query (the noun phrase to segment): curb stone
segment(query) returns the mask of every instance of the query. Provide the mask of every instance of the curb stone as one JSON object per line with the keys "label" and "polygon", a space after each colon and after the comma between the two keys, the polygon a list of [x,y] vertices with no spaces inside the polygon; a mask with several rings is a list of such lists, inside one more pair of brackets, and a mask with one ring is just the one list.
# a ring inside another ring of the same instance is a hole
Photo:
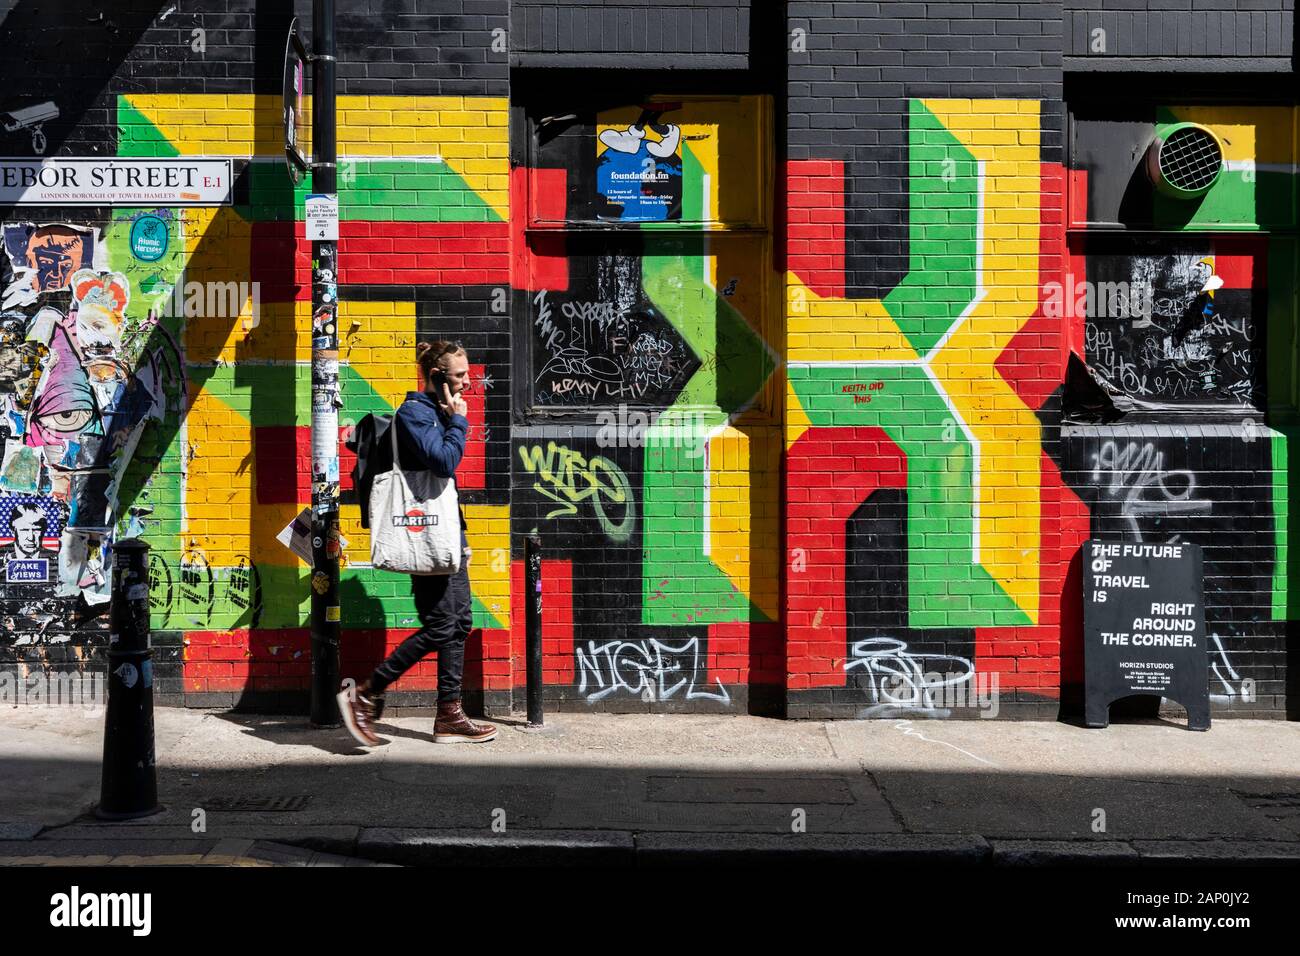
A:
{"label": "curb stone", "polygon": [[1116,841],[993,840],[991,862],[997,866],[1111,865],[1134,865],[1140,862],[1139,852],[1128,843]]}
{"label": "curb stone", "polygon": [[635,860],[635,847],[632,832],[624,831],[518,830],[497,834],[478,829],[429,829],[378,828],[363,830],[357,844],[357,856],[410,866],[489,866],[632,865]]}
{"label": "curb stone", "polygon": [[0,823],[0,841],[18,841],[35,839],[44,828],[42,824],[26,823]]}
{"label": "curb stone", "polygon": [[1294,865],[1300,862],[1300,843],[1287,842],[1215,840],[1211,841],[1185,841],[1175,840],[1145,841],[1133,840],[1132,843],[1144,864],[1162,865],[1208,864],[1249,866],[1270,865]]}
{"label": "curb stone", "polygon": [[952,866],[972,866],[987,863],[990,853],[989,844],[982,837],[970,835],[861,834],[807,834],[654,832],[639,834],[637,838],[637,862],[646,865],[673,865],[691,863],[720,863],[741,864],[825,862],[907,864],[941,863]]}
{"label": "curb stone", "polygon": [[216,823],[209,819],[208,830],[201,834],[194,834],[187,824],[135,824],[126,829],[116,823],[85,823],[60,827],[40,835],[41,841],[83,840],[124,840],[143,841],[168,839],[173,840],[243,840],[296,846],[324,853],[346,856],[354,855],[361,828],[353,825],[335,824],[308,824],[280,826],[252,823],[229,824],[224,822]]}

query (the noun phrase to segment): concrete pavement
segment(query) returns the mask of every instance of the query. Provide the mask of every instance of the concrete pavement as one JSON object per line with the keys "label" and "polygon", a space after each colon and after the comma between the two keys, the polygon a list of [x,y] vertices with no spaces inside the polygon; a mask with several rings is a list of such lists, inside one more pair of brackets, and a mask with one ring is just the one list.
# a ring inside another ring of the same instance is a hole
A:
{"label": "concrete pavement", "polygon": [[294,852],[401,864],[571,862],[671,864],[701,860],[823,859],[930,861],[967,864],[1226,862],[1300,862],[1300,725],[1275,721],[1221,720],[1206,734],[1166,721],[1114,723],[1106,731],[1045,722],[884,720],[856,722],[781,721],[747,716],[555,714],[540,732],[524,728],[522,717],[505,718],[498,739],[482,745],[435,746],[430,717],[387,718],[380,727],[387,744],[367,752],[344,732],[310,729],[304,720],[160,708],[155,713],[161,815],[128,823],[102,823],[88,815],[99,795],[103,716],[68,708],[25,707],[0,710],[0,863],[68,855],[102,862],[149,855],[194,863],[246,859],[245,865],[274,865],[276,852],[294,866],[348,863]]}

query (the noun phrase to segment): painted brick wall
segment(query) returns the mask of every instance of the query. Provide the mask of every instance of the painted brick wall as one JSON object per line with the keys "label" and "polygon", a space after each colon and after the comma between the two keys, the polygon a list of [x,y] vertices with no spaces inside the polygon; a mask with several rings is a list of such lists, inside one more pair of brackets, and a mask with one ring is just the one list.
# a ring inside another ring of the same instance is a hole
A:
{"label": "painted brick wall", "polygon": [[[1289,637],[1291,565],[1290,444],[1296,405],[1296,383],[1290,360],[1296,338],[1295,243],[1290,234],[1296,216],[1292,134],[1297,115],[1292,104],[1248,102],[1255,83],[1210,83],[1213,92],[1241,96],[1243,104],[1197,102],[1201,91],[1177,80],[1148,84],[1145,97],[1132,97],[1122,112],[1107,104],[1107,89],[1096,81],[1071,101],[1073,155],[1069,158],[1069,244],[1066,286],[1079,290],[1120,279],[1120,288],[1153,290],[1149,307],[1128,318],[1111,307],[1056,309],[1065,321],[1072,347],[1109,398],[1128,410],[1120,420],[1066,425],[1058,459],[1070,487],[1088,505],[1092,535],[1132,541],[1187,541],[1202,545],[1206,566],[1206,617],[1210,640],[1212,707],[1223,714],[1282,715],[1287,707],[1285,653]],[[1131,186],[1135,161],[1155,138],[1185,123],[1200,124],[1223,142],[1225,166],[1203,197],[1191,202]],[[1081,422],[1075,399],[1067,386],[1063,409],[1067,417]],[[1201,317],[1180,333],[1186,312]],[[1130,183],[1126,201],[1120,179]]]}
{"label": "painted brick wall", "polygon": [[1286,442],[1281,434],[1245,431],[1237,424],[1182,425],[1122,425],[1066,428],[1063,443],[1067,481],[1090,506],[1092,535],[1115,540],[1178,540],[1202,547],[1206,595],[1205,610],[1211,664],[1210,691],[1213,708],[1221,714],[1237,711],[1256,716],[1285,714],[1285,611],[1275,584],[1285,562],[1285,546],[1279,549],[1277,484],[1285,481],[1284,463],[1274,459],[1285,454]]}
{"label": "painted brick wall", "polygon": [[[1153,69],[1194,72],[1221,69],[1263,69],[1288,71],[1294,42],[1294,0],[1066,0],[1065,51],[1071,69]],[[1163,63],[1139,66],[1133,60],[1162,59]]]}
{"label": "painted brick wall", "polygon": [[544,64],[577,66],[608,65],[663,68],[671,61],[679,69],[688,65],[745,66],[750,47],[750,0],[703,0],[675,3],[651,3],[645,0],[600,0],[578,4],[541,0],[517,0],[512,5],[512,50],[519,65]]}
{"label": "painted brick wall", "polygon": [[[1212,106],[1160,98],[1064,108],[1064,70],[1076,70],[1078,24],[1147,5],[797,0],[786,5],[374,0],[339,12],[341,424],[393,408],[412,385],[416,341],[458,338],[471,353],[470,440],[460,477],[474,558],[467,696],[499,713],[523,691],[523,536],[542,534],[547,706],[571,709],[779,713],[793,718],[987,714],[1050,718],[1078,703],[1081,675],[1079,544],[1090,536],[1205,542],[1215,714],[1284,714],[1292,601],[1289,497],[1297,387],[1288,362],[1296,337],[1294,214],[1294,104],[1259,105],[1245,86]],[[49,101],[59,112],[42,127],[44,155],[233,156],[236,204],[219,210],[4,210],[0,496],[0,549],[40,525],[53,579],[44,588],[5,582],[0,598],[2,672],[103,668],[106,543],[129,532],[150,541],[158,695],[162,702],[302,711],[308,678],[307,571],[274,537],[309,499],[309,251],[278,143],[283,30],[311,6],[227,0],[54,5],[15,0],[0,26],[7,109]],[[1053,304],[1052,291],[1118,267],[1092,234],[1099,224],[1110,234],[1156,233],[1160,254],[1219,270],[1219,315],[1246,340],[1221,393],[1247,401],[1206,421],[1175,407],[1116,423],[1067,422],[1069,361],[1141,389],[1186,390],[1166,372],[1134,372],[1096,324]],[[104,441],[72,411],[43,405],[32,369],[94,372],[71,314],[118,283],[130,301],[115,314],[122,381],[154,398],[103,431],[140,440],[121,467],[109,534],[108,491],[83,467],[55,482],[40,465],[68,453],[67,430]],[[361,676],[416,624],[407,580],[371,569],[354,488],[342,481],[344,675]],[[1229,146],[1225,178],[1195,211],[1129,189],[1133,145],[1186,119],[1211,125]],[[608,174],[645,152],[676,186],[628,194]],[[131,253],[130,233],[146,215],[160,219],[169,253],[156,265]],[[427,660],[394,693],[395,707],[432,704],[437,666]],[[1226,0],[1218,14],[1288,17],[1289,6]],[[29,129],[0,133],[4,153],[30,156],[39,145]],[[1149,6],[1148,41],[1115,56],[1133,62],[1158,54]],[[29,337],[42,307],[64,317]],[[76,268],[90,269],[99,285],[73,288]],[[1249,336],[1232,304],[1248,302]]]}
{"label": "painted brick wall", "polygon": [[[787,703],[789,716],[855,716],[915,710],[973,714],[977,700],[944,701],[945,689],[966,691],[999,684],[1003,713],[1047,714],[1059,683],[1060,602],[1071,549],[1086,532],[1081,504],[1062,489],[1039,416],[1061,379],[1066,345],[1059,324],[1046,321],[1038,309],[1038,288],[1060,271],[1062,208],[1061,10],[1058,4],[792,3],[788,97],[786,304],[789,390],[786,403]],[[906,673],[901,689],[886,678]]]}
{"label": "painted brick wall", "polygon": [[[300,219],[305,185],[293,190],[284,172],[279,127],[283,38],[292,14],[308,17],[311,7],[217,0],[184,10],[162,3],[64,4],[13,3],[0,29],[27,66],[6,62],[6,86],[28,103],[49,98],[60,114],[45,126],[46,154],[231,155],[236,169],[235,206],[208,210],[5,210],[5,223],[61,223],[95,231],[95,268],[126,281],[131,301],[117,318],[130,341],[120,357],[157,390],[159,420],[148,422],[118,497],[115,533],[139,533],[151,544],[158,699],[170,703],[300,709],[308,673],[306,569],[274,536],[309,500],[308,360],[309,254]],[[508,700],[509,543],[508,534],[509,177],[507,147],[507,2],[351,4],[338,14],[340,184],[343,248],[339,272],[343,430],[367,412],[389,412],[414,383],[413,347],[419,339],[456,338],[470,350],[477,386],[469,401],[472,427],[463,476],[471,542],[480,556],[474,575],[475,624],[467,659],[468,697]],[[80,587],[108,535],[63,530],[46,543],[81,565],[58,569],[58,592],[6,591],[6,668],[98,666],[105,638],[103,587]],[[340,525],[349,544],[343,582],[344,673],[359,677],[410,630],[414,617],[407,580],[368,569],[368,541],[346,476]],[[126,245],[133,220],[155,212],[165,221],[170,251],[158,267],[136,260]],[[429,661],[412,673],[396,703],[425,703],[435,683],[435,666]],[[55,519],[74,502],[35,481],[30,489],[11,485],[0,497],[48,501]],[[205,299],[205,290],[229,282],[237,289],[231,302]],[[68,307],[68,293],[52,288],[36,304]],[[34,144],[14,136],[5,151],[30,154]],[[69,43],[83,52],[78,66],[63,55]]]}

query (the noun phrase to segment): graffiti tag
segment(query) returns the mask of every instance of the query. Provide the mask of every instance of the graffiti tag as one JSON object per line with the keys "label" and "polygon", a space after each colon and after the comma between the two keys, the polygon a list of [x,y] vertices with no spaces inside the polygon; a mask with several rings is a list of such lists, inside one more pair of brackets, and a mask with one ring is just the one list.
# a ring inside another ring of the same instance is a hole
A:
{"label": "graffiti tag", "polygon": [[661,642],[656,639],[628,641],[613,640],[600,644],[588,640],[586,648],[576,648],[576,655],[579,672],[579,691],[588,702],[595,702],[621,692],[639,696],[646,700],[669,700],[682,691],[686,700],[708,699],[730,703],[729,693],[716,677],[717,691],[698,688],[697,683],[704,671],[698,638],[690,638],[677,645]]}
{"label": "graffiti tag", "polygon": [[588,501],[605,534],[616,542],[626,542],[630,537],[637,514],[629,480],[617,464],[599,455],[589,459],[575,450],[550,441],[544,453],[540,445],[520,446],[519,453],[523,466],[528,473],[537,476],[533,489],[561,505],[548,514],[547,518],[577,514],[579,504]]}
{"label": "graffiti tag", "polygon": [[958,705],[957,699],[967,696],[957,691],[973,680],[974,668],[970,660],[956,656],[937,654],[912,654],[904,640],[885,637],[875,637],[853,642],[849,659],[844,666],[846,671],[857,670],[866,682],[869,698],[874,707],[868,709],[862,716],[872,716],[902,708],[915,710],[934,711],[941,707]]}
{"label": "graffiti tag", "polygon": [[1100,481],[1106,472],[1110,478],[1104,489],[1107,494],[1120,500],[1121,515],[1128,521],[1136,540],[1143,540],[1138,517],[1149,515],[1165,515],[1175,513],[1209,513],[1214,503],[1208,499],[1193,497],[1196,487],[1195,474],[1187,469],[1166,470],[1164,466],[1164,452],[1158,450],[1153,442],[1129,442],[1122,446],[1114,440],[1104,442],[1093,458],[1093,480]]}

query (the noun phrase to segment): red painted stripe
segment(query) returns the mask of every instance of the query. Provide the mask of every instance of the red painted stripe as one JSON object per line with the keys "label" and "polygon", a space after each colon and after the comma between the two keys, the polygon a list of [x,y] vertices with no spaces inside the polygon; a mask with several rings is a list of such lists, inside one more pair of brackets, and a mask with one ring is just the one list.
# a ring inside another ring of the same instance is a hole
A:
{"label": "red painted stripe", "polygon": [[1088,170],[1076,169],[1067,169],[1067,207],[1069,211],[1069,226],[1074,227],[1082,227],[1087,225],[1089,219],[1088,200]]}
{"label": "red painted stripe", "polygon": [[843,298],[845,294],[845,190],[843,162],[838,160],[793,160],[786,163],[786,268],[797,275],[811,290],[824,297]]}
{"label": "red painted stripe", "polygon": [[728,622],[708,624],[707,670],[696,687],[712,689],[716,687],[715,678],[728,687],[750,683],[783,684],[785,679],[784,632],[779,622]]}
{"label": "red painted stripe", "polygon": [[[186,632],[189,643],[185,650],[184,685],[187,692],[308,688],[310,680],[310,634],[306,628]],[[466,645],[465,687],[506,690],[510,689],[509,631],[477,628],[472,631]],[[364,680],[378,663],[411,634],[414,628],[390,629],[344,629],[341,641],[341,677]],[[394,688],[398,691],[437,690],[436,654],[431,654],[411,669]]]}
{"label": "red painted stripe", "polygon": [[[509,223],[371,222],[346,221],[340,224],[339,284],[418,285],[505,285],[509,284]],[[252,225],[250,274],[253,280],[260,282],[262,302],[310,301],[310,249],[303,222],[260,222]],[[386,242],[376,243],[375,236],[383,237]]]}
{"label": "red painted stripe", "polygon": [[[257,501],[261,504],[310,503],[310,426],[259,426],[254,429],[254,484]],[[339,443],[340,491],[353,489],[352,471],[356,463],[356,455],[344,446],[347,428],[341,426]]]}
{"label": "red painted stripe", "polygon": [[1213,239],[1212,246],[1215,257],[1215,274],[1224,280],[1224,289],[1243,289],[1262,288],[1267,285],[1266,267],[1267,261],[1267,239],[1259,236],[1220,236]]}
{"label": "red painted stripe", "polygon": [[511,207],[514,212],[511,222],[512,253],[511,281],[514,288],[533,291],[545,288],[554,291],[567,290],[569,283],[567,253],[563,234],[545,235],[525,232],[529,224],[545,229],[547,222],[563,221],[566,212],[567,176],[565,169],[514,167],[511,173]]}
{"label": "red painted stripe", "polygon": [[[543,684],[568,685],[573,683],[575,671],[574,650],[573,589],[572,561],[568,559],[542,559]],[[525,569],[523,560],[514,560],[511,567],[512,607],[511,620],[511,644],[516,687],[526,683],[526,612]]]}
{"label": "red painted stripe", "polygon": [[[906,487],[906,457],[882,429],[871,427],[811,428],[788,451],[786,520],[788,555],[802,554],[803,571],[787,570],[787,689],[846,685],[844,663],[847,650],[847,619],[845,601],[846,522],[863,501],[879,487]],[[837,455],[848,462],[847,466],[831,474],[813,460]]]}
{"label": "red painted stripe", "polygon": [[1049,289],[1055,301],[1064,305],[1063,270],[1065,253],[1064,188],[1065,171],[1060,164],[1041,164],[1041,218],[1039,248],[1039,304],[1037,310],[1011,340],[995,362],[995,368],[1028,407],[1037,411],[1063,381],[1068,349],[1063,315],[1045,315],[1044,303],[1049,300]]}

